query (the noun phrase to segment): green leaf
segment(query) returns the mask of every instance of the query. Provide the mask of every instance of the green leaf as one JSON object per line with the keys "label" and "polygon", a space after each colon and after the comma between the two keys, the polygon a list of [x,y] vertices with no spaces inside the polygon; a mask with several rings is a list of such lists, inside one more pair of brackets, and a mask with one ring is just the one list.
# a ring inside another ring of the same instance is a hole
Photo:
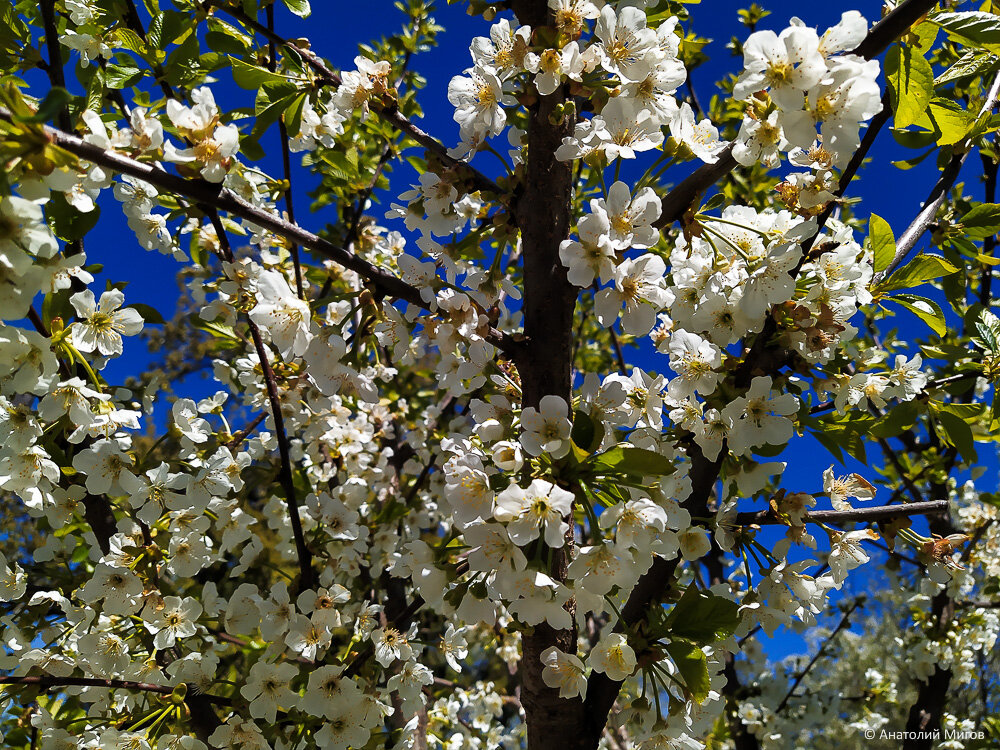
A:
{"label": "green leaf", "polygon": [[944,336],[948,329],[944,314],[940,306],[932,300],[912,294],[899,294],[885,300],[898,303],[921,319],[939,336]]}
{"label": "green leaf", "polygon": [[874,260],[874,269],[877,274],[886,269],[890,264],[895,255],[896,245],[891,227],[883,218],[873,213],[870,218],[869,225],[869,234]]}
{"label": "green leaf", "polygon": [[157,43],[153,43],[152,26],[147,36],[150,44],[162,49],[172,43],[180,43],[186,40],[188,36],[195,31],[189,14],[170,10],[159,13],[158,17],[162,18],[160,39]]}
{"label": "green leaf", "polygon": [[65,89],[60,87],[53,87],[39,104],[36,113],[29,117],[14,117],[15,122],[36,123],[43,123],[47,121],[54,120],[58,114],[74,97]]}
{"label": "green leaf", "polygon": [[[927,158],[930,154],[939,152],[936,145],[932,145],[928,150],[910,159],[905,160],[891,161],[892,165],[903,171],[909,170],[918,165]],[[924,131],[917,131],[922,133]]]}
{"label": "green leaf", "polygon": [[886,438],[895,437],[911,427],[915,423],[919,413],[918,403],[914,401],[907,401],[890,408],[887,414],[878,421],[870,430],[870,434],[877,438]]}
{"label": "green leaf", "polygon": [[91,212],[82,212],[68,203],[62,193],[53,191],[45,209],[47,220],[54,234],[60,239],[70,242],[82,239],[96,224],[100,216],[100,210],[97,205]]}
{"label": "green leaf", "polygon": [[739,605],[732,600],[700,590],[692,583],[685,591],[664,621],[671,638],[683,638],[700,645],[707,645],[726,638],[735,631],[739,623]]}
{"label": "green leaf", "polygon": [[672,641],[665,646],[666,651],[676,666],[682,681],[694,700],[700,703],[707,697],[711,687],[711,681],[704,652],[693,644],[682,641]]}
{"label": "green leaf", "polygon": [[981,50],[972,49],[968,51],[945,71],[935,79],[934,83],[936,87],[964,77],[981,75],[993,71],[1000,61],[1000,57]]}
{"label": "green leaf", "polygon": [[210,17],[207,22],[209,31],[205,34],[209,48],[217,52],[229,54],[242,55],[252,48],[253,39],[241,30],[215,17]]}
{"label": "green leaf", "polygon": [[720,193],[716,193],[701,207],[700,211],[702,213],[722,207],[725,203],[725,196]]}
{"label": "green leaf", "polygon": [[112,47],[117,47],[127,49],[145,58],[148,51],[146,44],[138,34],[130,29],[123,27],[119,27],[106,37],[110,40]]}
{"label": "green leaf", "polygon": [[930,280],[957,272],[959,269],[940,256],[934,255],[919,255],[907,264],[897,270],[876,287],[876,291],[883,292],[916,287]]}
{"label": "green leaf", "polygon": [[219,31],[208,31],[205,36],[205,41],[208,48],[219,53],[229,55],[241,55],[246,53],[248,49],[241,41]]}
{"label": "green leaf", "polygon": [[98,112],[102,111],[104,97],[106,90],[104,72],[102,68],[96,68],[94,73],[88,85],[86,98],[87,102],[86,108]]}
{"label": "green leaf", "polygon": [[294,14],[301,17],[305,17],[311,14],[311,9],[309,0],[283,0],[284,5]]}
{"label": "green leaf", "polygon": [[947,443],[957,449],[966,462],[971,464],[978,462],[978,456],[975,448],[972,430],[969,424],[950,407],[954,405],[945,405],[932,402],[931,406],[939,420],[942,429],[938,431],[942,439]]}
{"label": "green leaf", "polygon": [[263,67],[251,65],[235,57],[230,57],[233,77],[237,85],[248,90],[260,89],[266,83],[288,83],[287,78],[272,72]]}
{"label": "green leaf", "polygon": [[133,303],[126,306],[135,309],[142,317],[146,324],[162,325],[166,322],[160,312],[148,304],[140,303]]}
{"label": "green leaf", "polygon": [[673,462],[664,456],[655,452],[639,448],[617,446],[593,457],[589,463],[589,467],[597,474],[614,474],[655,475],[659,476],[671,474],[675,469]]}
{"label": "green leaf", "polygon": [[124,89],[136,84],[144,76],[144,71],[137,67],[129,65],[108,65],[105,69],[105,78],[107,86],[112,89]]}
{"label": "green leaf", "polygon": [[904,45],[894,45],[887,54],[885,62],[887,79],[889,83],[895,110],[895,127],[902,128],[914,124],[926,116],[927,108],[933,95],[933,71],[929,62],[914,48]]}
{"label": "green leaf", "polygon": [[291,138],[296,136],[300,133],[302,116],[304,105],[308,97],[307,91],[294,97],[284,114],[286,131]]}
{"label": "green leaf", "polygon": [[1000,321],[995,314],[988,310],[984,309],[980,314],[980,319],[976,323],[976,327],[980,334],[985,349],[992,354],[1000,353]]}
{"label": "green leaf", "polygon": [[951,145],[959,142],[965,137],[974,118],[955,102],[941,98],[935,98],[930,103],[928,113],[938,135],[937,140],[937,145]]}
{"label": "green leaf", "polygon": [[975,239],[984,239],[993,235],[1000,231],[1000,204],[992,203],[984,203],[974,207],[960,219],[960,223],[966,236]]}
{"label": "green leaf", "polygon": [[233,328],[223,323],[219,322],[203,320],[197,313],[193,313],[188,316],[189,322],[196,328],[209,334],[213,337],[220,340],[223,345],[230,348],[241,343],[236,336]]}
{"label": "green leaf", "polygon": [[1000,46],[1000,17],[992,13],[973,11],[965,12],[942,13],[935,16],[930,20],[940,26],[951,36],[968,45],[986,48],[991,51],[996,51]]}
{"label": "green leaf", "polygon": [[580,410],[575,410],[571,434],[571,439],[574,444],[588,454],[598,447],[603,436],[603,426],[600,435],[597,430],[597,426],[591,417],[587,413]]}
{"label": "green leaf", "polygon": [[255,98],[254,111],[257,116],[279,101],[283,102],[281,107],[286,107],[288,103],[298,92],[297,84],[283,79],[277,82],[267,82],[260,87]]}

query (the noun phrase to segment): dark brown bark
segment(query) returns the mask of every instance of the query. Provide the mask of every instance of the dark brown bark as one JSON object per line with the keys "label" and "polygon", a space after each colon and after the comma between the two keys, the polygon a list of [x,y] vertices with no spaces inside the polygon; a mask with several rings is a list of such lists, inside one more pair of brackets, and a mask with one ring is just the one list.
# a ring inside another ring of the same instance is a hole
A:
{"label": "dark brown bark", "polygon": [[[577,290],[568,280],[558,254],[560,243],[569,236],[571,217],[572,163],[558,161],[554,155],[563,138],[573,133],[574,117],[558,117],[557,112],[567,97],[562,88],[551,95],[541,97],[531,106],[528,133],[528,158],[523,189],[515,200],[514,213],[521,232],[524,269],[524,340],[514,354],[522,385],[524,407],[537,407],[545,395],[557,395],[570,404],[573,324]],[[522,636],[521,697],[526,716],[528,749],[552,748],[555,741],[569,748],[582,723],[583,701],[560,699],[557,689],[547,687],[542,679],[541,653],[553,645],[568,653],[576,653],[576,628],[557,630],[543,622]],[[512,5],[520,22],[536,28],[549,24],[549,12],[545,0],[523,0]],[[557,581],[566,581],[571,532],[564,547],[550,550],[550,575]],[[570,612],[576,615],[571,601]]]}

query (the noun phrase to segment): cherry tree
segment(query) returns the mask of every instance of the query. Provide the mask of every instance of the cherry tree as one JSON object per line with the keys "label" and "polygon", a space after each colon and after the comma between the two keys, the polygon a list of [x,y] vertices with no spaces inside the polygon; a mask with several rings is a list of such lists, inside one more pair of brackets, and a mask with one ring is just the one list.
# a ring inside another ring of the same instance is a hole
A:
{"label": "cherry tree", "polygon": [[[829,29],[753,6],[738,13],[747,33],[732,40],[732,74],[700,101],[689,72],[702,63],[715,5],[664,0],[470,0],[467,9],[482,25],[446,89],[460,138],[444,141],[422,129],[420,58],[442,32],[426,0],[396,2],[401,31],[365,45],[342,70],[344,34],[291,38],[280,30],[311,14],[308,0],[40,0],[17,0],[0,12],[0,407],[0,482],[5,508],[0,536],[0,727],[6,747],[29,749],[594,748],[982,747],[999,736],[996,640],[1000,626],[1000,529],[992,443],[999,428],[1000,321],[991,310],[1000,204],[996,203],[1000,28],[995,3],[888,2],[877,20],[850,9]],[[898,227],[866,208],[865,173],[905,180],[922,161],[929,192]],[[158,310],[127,287],[147,252],[170,256],[182,289],[176,310]],[[762,647],[776,634],[802,634],[806,655],[769,657]],[[827,472],[789,469],[802,450],[829,452]],[[890,166],[872,146],[890,139],[914,153]],[[99,228],[112,220],[129,229],[112,249]]]}

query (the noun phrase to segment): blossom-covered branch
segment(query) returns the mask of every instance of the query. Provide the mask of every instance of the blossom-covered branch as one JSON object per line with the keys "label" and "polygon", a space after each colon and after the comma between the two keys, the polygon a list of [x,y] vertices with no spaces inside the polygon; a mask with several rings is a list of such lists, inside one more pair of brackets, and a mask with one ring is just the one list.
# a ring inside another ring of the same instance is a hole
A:
{"label": "blossom-covered branch", "polygon": [[[152,693],[169,696],[177,693],[177,687],[126,680],[77,677],[35,676],[0,676],[0,685],[15,685],[34,686],[44,688],[79,687],[92,687],[127,690]],[[203,699],[215,705],[226,706],[232,706],[232,701],[225,697],[207,694],[202,694]],[[183,698],[185,693],[181,693],[179,697]]]}
{"label": "blossom-covered branch", "polygon": [[[466,163],[452,156],[445,145],[401,114],[395,106],[390,105],[375,108],[378,116],[433,154],[445,165],[458,168],[470,178],[475,188],[497,196],[502,196],[507,192],[488,177]],[[318,81],[323,85],[337,88],[344,82],[321,58],[309,49],[299,46],[277,34],[272,29],[249,16],[240,9],[229,4],[224,0],[212,0],[205,5],[221,10],[260,34],[273,43],[292,50],[306,62],[318,76]]]}
{"label": "blossom-covered branch", "polygon": [[[199,203],[247,220],[261,227],[310,249],[357,273],[370,282],[381,293],[426,309],[429,305],[415,288],[382,269],[314,234],[276,215],[253,206],[231,191],[218,185],[195,179],[188,179],[171,174],[156,166],[142,163],[121,154],[103,149],[76,136],[48,126],[42,126],[45,136],[54,144],[79,157],[109,169],[140,179],[166,191],[189,198]],[[485,337],[501,348],[514,348],[515,344],[507,334],[491,329]],[[0,106],[0,119],[13,123],[14,119],[9,110]]]}

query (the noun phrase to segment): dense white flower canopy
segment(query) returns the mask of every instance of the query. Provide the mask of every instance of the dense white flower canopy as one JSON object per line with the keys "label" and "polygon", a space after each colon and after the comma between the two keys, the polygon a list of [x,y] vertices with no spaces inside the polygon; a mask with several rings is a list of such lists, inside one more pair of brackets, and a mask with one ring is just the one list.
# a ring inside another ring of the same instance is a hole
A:
{"label": "dense white flower canopy", "polygon": [[[777,19],[758,6],[740,11],[732,74],[701,101],[689,72],[704,62],[714,6],[647,0],[468,3],[482,30],[456,62],[445,95],[458,140],[439,140],[421,125],[419,60],[441,31],[424,0],[400,2],[404,30],[367,46],[340,72],[321,57],[330,28],[292,39],[278,29],[312,10],[305,0],[268,3],[42,0],[1,18],[0,162],[0,487],[6,512],[0,524],[0,730],[9,748],[199,750],[396,748],[843,748],[882,728],[976,731],[996,699],[998,505],[984,455],[997,434],[1000,321],[991,311],[997,231],[996,14],[904,0],[875,24],[853,9],[824,31],[807,18]],[[856,193],[858,172],[888,122],[898,145],[923,152],[879,169],[914,169],[935,153],[937,185],[900,235]],[[119,204],[131,263],[174,262],[182,295],[170,320],[141,298],[91,230]],[[769,659],[761,643],[802,633],[813,660]],[[970,153],[982,164],[982,186],[964,168]],[[304,175],[314,203],[305,219]]]}

